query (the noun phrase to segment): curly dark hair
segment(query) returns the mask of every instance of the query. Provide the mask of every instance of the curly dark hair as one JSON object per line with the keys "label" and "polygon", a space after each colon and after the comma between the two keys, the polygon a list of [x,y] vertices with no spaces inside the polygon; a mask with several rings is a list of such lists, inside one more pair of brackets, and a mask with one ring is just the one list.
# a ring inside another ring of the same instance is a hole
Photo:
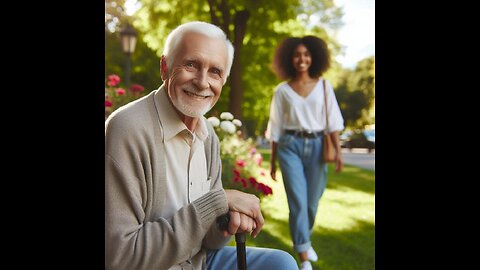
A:
{"label": "curly dark hair", "polygon": [[275,51],[272,64],[272,69],[279,78],[283,80],[290,78],[294,78],[296,75],[296,71],[292,63],[292,60],[296,47],[301,44],[305,45],[311,55],[312,63],[308,71],[311,77],[320,77],[330,66],[330,53],[327,45],[325,41],[315,36],[308,35],[303,37],[289,37],[282,41],[278,46]]}

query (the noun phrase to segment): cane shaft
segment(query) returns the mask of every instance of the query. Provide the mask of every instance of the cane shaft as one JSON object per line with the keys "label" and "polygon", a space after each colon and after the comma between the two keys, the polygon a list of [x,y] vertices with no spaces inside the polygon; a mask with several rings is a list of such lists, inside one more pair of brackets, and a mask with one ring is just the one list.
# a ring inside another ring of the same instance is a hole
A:
{"label": "cane shaft", "polygon": [[235,236],[236,243],[237,259],[237,270],[246,270],[246,246],[245,248],[246,237],[245,233],[237,233]]}

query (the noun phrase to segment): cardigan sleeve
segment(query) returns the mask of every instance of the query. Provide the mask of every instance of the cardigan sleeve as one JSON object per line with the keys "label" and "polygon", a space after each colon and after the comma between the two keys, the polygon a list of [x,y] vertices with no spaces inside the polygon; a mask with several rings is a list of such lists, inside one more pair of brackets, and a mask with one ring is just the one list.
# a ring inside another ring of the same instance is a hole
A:
{"label": "cardigan sleeve", "polygon": [[[218,137],[215,132],[212,126],[208,124],[209,135],[209,139],[205,146],[206,146],[207,160],[210,165],[209,174],[212,179],[211,189],[223,189],[222,177],[222,165],[220,157],[220,145]],[[224,237],[222,233],[219,229],[216,222],[209,230],[202,243],[202,246],[208,249],[217,249],[221,248],[230,242],[231,236]]]}
{"label": "cardigan sleeve", "polygon": [[167,269],[174,265],[192,258],[198,251],[194,246],[199,245],[215,223],[217,217],[229,211],[224,190],[220,188],[213,189],[191,203],[179,209],[168,219],[161,217],[149,218],[153,195],[156,189],[149,176],[152,172],[151,166],[154,153],[158,155],[158,149],[152,149],[152,140],[144,139],[154,132],[147,129],[151,125],[145,112],[136,113],[132,108],[128,115],[122,109],[107,120],[105,130],[105,235],[106,269]]}

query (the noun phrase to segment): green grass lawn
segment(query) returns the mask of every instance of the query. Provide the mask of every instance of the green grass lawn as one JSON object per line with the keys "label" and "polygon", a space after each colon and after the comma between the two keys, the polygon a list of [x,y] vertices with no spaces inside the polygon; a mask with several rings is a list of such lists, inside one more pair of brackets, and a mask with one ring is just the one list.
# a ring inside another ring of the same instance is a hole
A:
{"label": "green grass lawn", "polygon": [[[318,262],[312,262],[313,269],[332,270],[370,270],[375,269],[375,172],[352,166],[346,165],[341,173],[335,173],[332,163],[329,168],[327,188],[320,201],[312,236],[312,245],[319,257]],[[289,232],[288,219],[289,212],[284,188],[280,171],[277,172],[278,182],[271,180],[267,183],[273,190],[273,195],[262,199],[262,210],[265,220],[264,228],[256,238],[247,237],[247,246],[256,246],[277,248],[289,252],[299,261],[293,249]],[[258,149],[264,155],[264,162],[263,167],[268,168],[270,154],[269,149]],[[235,245],[233,237],[229,245]]]}

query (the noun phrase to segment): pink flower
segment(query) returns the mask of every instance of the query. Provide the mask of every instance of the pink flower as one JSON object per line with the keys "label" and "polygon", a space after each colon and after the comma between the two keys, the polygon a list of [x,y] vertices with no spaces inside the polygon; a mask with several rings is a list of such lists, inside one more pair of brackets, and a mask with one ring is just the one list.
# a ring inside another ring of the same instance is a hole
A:
{"label": "pink flower", "polygon": [[118,75],[114,74],[108,76],[108,80],[107,85],[110,86],[116,86],[120,81],[120,77]]}
{"label": "pink flower", "polygon": [[253,157],[256,163],[256,164],[260,166],[263,160],[263,156],[259,153],[255,153]]}
{"label": "pink flower", "polygon": [[130,87],[130,91],[132,91],[134,93],[138,93],[144,91],[144,87],[138,84],[134,84]]}
{"label": "pink flower", "polygon": [[236,165],[240,167],[244,167],[245,165],[245,161],[240,159],[241,160],[237,160],[236,163]]}
{"label": "pink flower", "polygon": [[124,95],[126,93],[125,89],[121,88],[116,88],[115,91],[117,95]]}
{"label": "pink flower", "polygon": [[127,91],[126,88],[121,87],[120,82],[121,80],[119,76],[115,74],[111,74],[107,76],[105,91],[105,119],[111,113],[120,107],[142,96],[142,91],[144,91],[144,87],[139,84],[133,84]]}

